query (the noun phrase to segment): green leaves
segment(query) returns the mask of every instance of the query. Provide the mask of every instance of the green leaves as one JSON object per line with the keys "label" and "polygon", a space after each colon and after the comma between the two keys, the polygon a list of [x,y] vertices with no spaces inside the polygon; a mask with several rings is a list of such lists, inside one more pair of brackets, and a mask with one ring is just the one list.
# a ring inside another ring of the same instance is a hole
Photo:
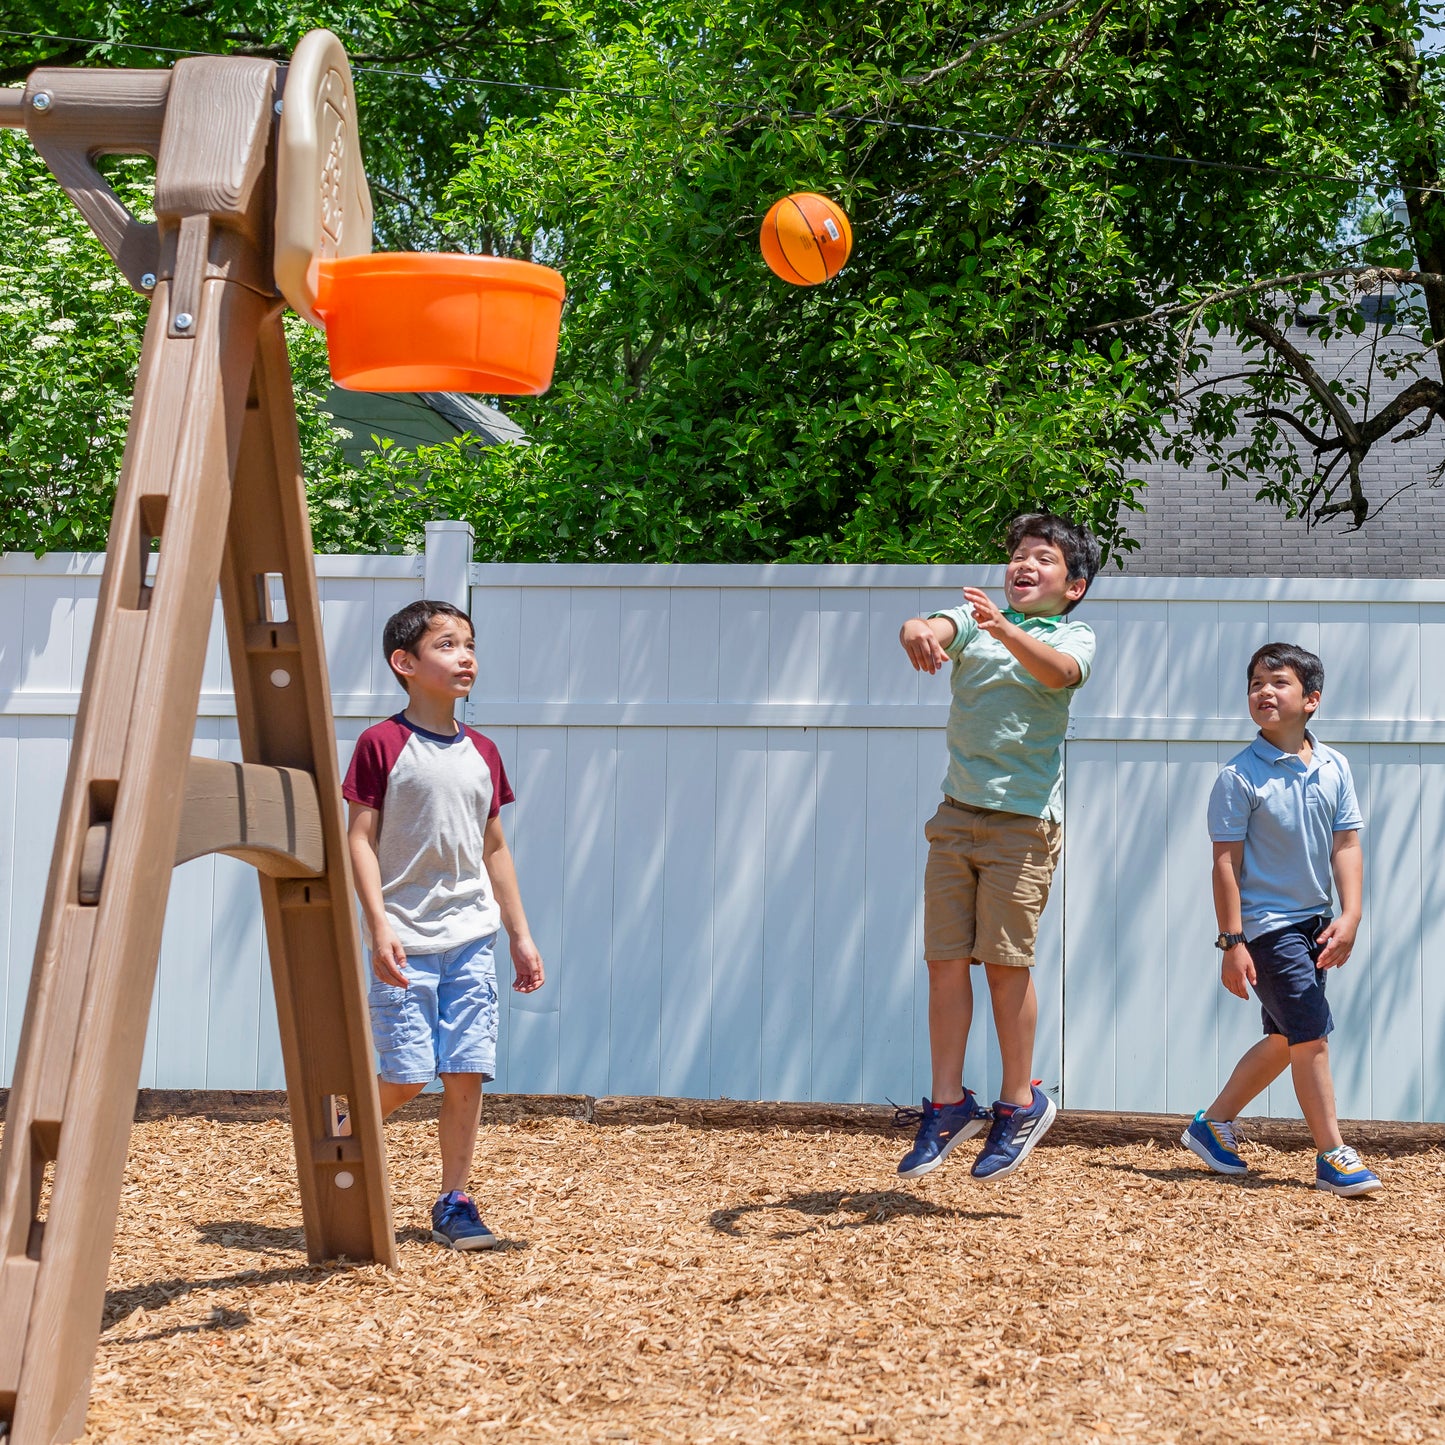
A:
{"label": "green leaves", "polygon": [[[1325,501],[1297,429],[1333,426],[1327,394],[1359,413],[1391,393],[1313,386],[1269,335],[1299,336],[1295,312],[1309,312],[1311,344],[1349,335],[1372,347],[1372,375],[1406,385],[1443,356],[1420,351],[1445,330],[1445,290],[1369,321],[1341,263],[1445,255],[1445,201],[1418,191],[1405,227],[1390,206],[1389,184],[1438,173],[1439,119],[1436,62],[1413,63],[1408,40],[1436,0],[1210,6],[1179,0],[1075,9],[1032,30],[1038,0],[887,0],[878,8],[783,0],[763,11],[740,0],[507,0],[482,16],[459,2],[315,5],[307,15],[248,0],[192,12],[65,1],[34,21],[76,33],[283,55],[308,23],[331,23],[352,47],[381,246],[496,251],[559,267],[569,282],[557,379],[547,397],[506,402],[531,446],[377,447],[358,469],[344,464],[317,400],[327,388],[322,338],[296,326],[293,354],[317,545],[348,550],[416,547],[429,516],[470,517],[485,558],[617,560],[989,560],[1014,512],[1045,505],[1076,514],[1120,554],[1145,461],[1197,458],[1295,510]],[[46,546],[79,516],[87,545],[99,545],[123,431],[141,309],[97,287],[114,272],[17,138],[1,136],[0,258],[55,241],[73,248],[30,260],[34,283],[0,272],[0,348],[15,406],[4,410],[0,481],[8,509],[0,545]],[[803,188],[829,192],[851,213],[854,260],[827,286],[800,291],[771,276],[758,256],[757,229],[770,202]],[[1211,346],[1246,343],[1231,390],[1201,389]],[[1245,293],[1256,277],[1329,270],[1333,278]],[[1099,329],[1162,307],[1160,325]],[[1378,193],[1325,177],[1380,177]],[[1228,165],[1170,165],[1169,156]]]}

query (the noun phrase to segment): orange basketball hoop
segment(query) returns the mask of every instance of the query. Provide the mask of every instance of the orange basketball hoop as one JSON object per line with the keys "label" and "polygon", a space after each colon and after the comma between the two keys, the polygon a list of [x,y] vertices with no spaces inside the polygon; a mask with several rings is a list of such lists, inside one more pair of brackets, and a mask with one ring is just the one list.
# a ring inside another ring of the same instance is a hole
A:
{"label": "orange basketball hoop", "polygon": [[545,392],[552,379],[565,286],[561,274],[537,264],[492,256],[412,253],[369,253],[318,261],[315,309],[324,320],[333,379],[342,387],[359,391],[466,392],[535,395]]}

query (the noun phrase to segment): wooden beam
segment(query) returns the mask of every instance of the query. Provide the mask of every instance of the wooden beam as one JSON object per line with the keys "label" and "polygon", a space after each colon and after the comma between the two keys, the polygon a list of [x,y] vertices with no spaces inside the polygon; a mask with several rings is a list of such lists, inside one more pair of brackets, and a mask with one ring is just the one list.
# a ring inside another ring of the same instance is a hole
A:
{"label": "wooden beam", "polygon": [[315,877],[326,871],[321,819],[314,776],[300,769],[255,763],[237,763],[192,756],[189,761],[185,797],[174,862],[178,864],[211,853],[223,853],[253,864],[259,871],[273,877]]}
{"label": "wooden beam", "polygon": [[[269,876],[283,878],[321,876],[326,868],[321,816],[314,777],[301,769],[224,761],[194,756],[189,759],[179,830],[173,862],[177,865],[209,854],[222,853],[247,862]],[[99,904],[112,827],[107,821],[92,824],[85,833],[78,887],[79,903],[87,905]]]}

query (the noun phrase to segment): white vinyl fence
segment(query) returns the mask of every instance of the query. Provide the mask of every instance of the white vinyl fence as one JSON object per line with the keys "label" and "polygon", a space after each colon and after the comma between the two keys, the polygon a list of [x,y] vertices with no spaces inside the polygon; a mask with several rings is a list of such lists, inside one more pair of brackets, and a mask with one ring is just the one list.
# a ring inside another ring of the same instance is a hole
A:
{"label": "white vinyl fence", "polygon": [[[922,824],[935,808],[943,770],[947,680],[913,674],[895,640],[903,618],[956,600],[962,583],[997,583],[997,572],[971,568],[468,566],[464,531],[432,528],[427,557],[317,559],[342,760],[360,730],[402,704],[379,652],[380,626],[393,609],[426,594],[471,600],[482,668],[467,719],[498,741],[519,799],[507,820],[529,914],[550,972],[544,991],[504,997],[499,1090],[915,1102],[927,1085],[926,979],[921,959]],[[1355,1117],[1445,1120],[1445,985],[1439,968],[1445,787],[1445,583],[1104,578],[1079,612],[1099,633],[1099,664],[1077,700],[1067,755],[1067,845],[1041,936],[1038,1074],[1067,1107],[1183,1111],[1201,1107],[1259,1028],[1257,1010],[1219,988],[1203,805],[1219,764],[1249,739],[1242,671],[1252,649],[1275,637],[1319,650],[1328,673],[1318,733],[1349,753],[1366,816],[1367,916],[1352,964],[1330,978],[1340,1112]],[[0,1083],[12,1068],[101,559],[8,557],[0,561]],[[158,1088],[277,1088],[283,1083],[254,882],[246,865],[218,856],[183,865],[173,887],[141,1083]],[[239,756],[218,619],[197,723],[196,751]],[[982,989],[968,1083],[991,1097],[998,1071]],[[1286,1081],[1270,1093],[1268,1113],[1296,1113]]]}

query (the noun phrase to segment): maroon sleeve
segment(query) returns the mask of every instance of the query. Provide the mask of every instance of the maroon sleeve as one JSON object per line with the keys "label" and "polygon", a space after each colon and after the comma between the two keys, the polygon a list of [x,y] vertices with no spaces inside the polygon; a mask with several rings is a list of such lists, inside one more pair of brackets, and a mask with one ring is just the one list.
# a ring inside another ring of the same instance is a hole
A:
{"label": "maroon sleeve", "polygon": [[469,738],[487,764],[492,777],[492,800],[488,817],[497,817],[501,806],[515,802],[515,797],[508,779],[498,750],[492,741],[471,728],[466,728]]}
{"label": "maroon sleeve", "polygon": [[397,719],[393,718],[366,729],[358,739],[343,785],[344,799],[378,810],[383,807],[390,772],[410,736],[407,730]]}

